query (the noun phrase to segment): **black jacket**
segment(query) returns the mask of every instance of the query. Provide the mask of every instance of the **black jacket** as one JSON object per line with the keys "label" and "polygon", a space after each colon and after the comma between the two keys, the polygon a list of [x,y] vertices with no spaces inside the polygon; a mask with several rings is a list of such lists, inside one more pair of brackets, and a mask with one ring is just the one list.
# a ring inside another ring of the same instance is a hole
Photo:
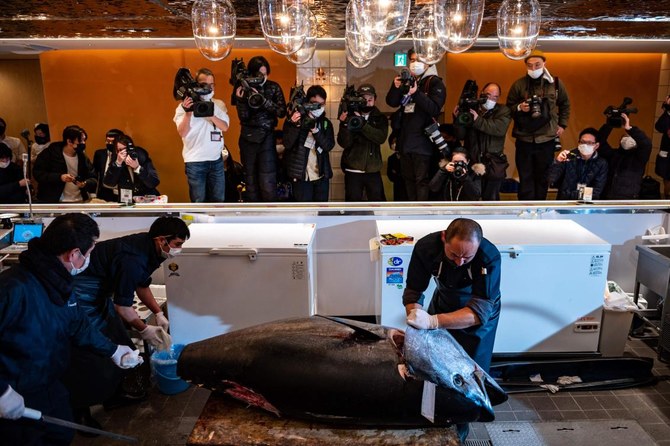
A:
{"label": "black jacket", "polygon": [[[283,140],[285,147],[284,157],[287,175],[291,181],[305,181],[306,170],[310,149],[304,146],[310,129],[304,126],[298,127],[288,119],[284,122],[283,131]],[[331,121],[326,118],[324,114],[315,121],[320,131],[312,135],[316,141],[317,153],[317,162],[320,174],[327,179],[331,179],[333,174],[329,157],[329,153],[335,145],[335,139],[333,127]]]}
{"label": "black jacket", "polygon": [[549,170],[548,179],[550,184],[554,183],[558,184],[558,189],[557,200],[577,200],[579,197],[577,189],[577,185],[581,183],[593,188],[592,198],[595,200],[600,199],[604,190],[607,180],[607,174],[608,170],[607,161],[599,155],[597,150],[587,161],[582,159],[577,148],[570,151],[576,156],[569,161],[563,162],[554,161]]}
{"label": "black jacket", "polygon": [[[33,172],[34,176],[38,183],[38,188],[37,199],[42,202],[51,203],[58,203],[65,187],[65,183],[61,179],[61,175],[68,173],[66,164],[63,153],[65,143],[61,141],[59,142],[53,142],[39,154],[35,162]],[[86,180],[86,187],[80,189],[83,200],[89,199],[89,191],[95,190],[97,183],[95,172],[92,164],[84,153],[77,152],[78,164],[78,175]]]}
{"label": "black jacket", "polygon": [[[99,185],[98,190],[114,187],[119,191],[121,189],[132,189],[133,196],[156,195],[161,195],[156,188],[160,182],[158,174],[148,153],[145,149],[136,146],[135,149],[140,167],[139,173],[133,172],[131,176],[128,165],[123,164],[120,168],[116,164],[116,156],[114,156],[103,178],[103,185]],[[110,201],[119,201],[120,193],[115,195],[116,199]]]}
{"label": "black jacket", "polygon": [[502,153],[504,150],[505,138],[513,115],[507,106],[500,104],[496,104],[493,109],[487,110],[480,108],[478,117],[471,126],[465,126],[454,122],[455,135],[457,139],[464,141],[464,145],[470,155],[470,159],[473,163],[482,162],[482,155],[488,153]]}
{"label": "black jacket", "polygon": [[248,127],[256,129],[260,128],[269,131],[273,130],[278,124],[278,119],[286,117],[287,107],[283,92],[279,84],[270,80],[266,80],[265,84],[255,89],[265,97],[265,103],[259,108],[255,109],[250,107],[245,99],[240,100],[235,93],[236,88],[233,89],[231,100],[231,104],[237,107],[238,116],[242,126],[242,135],[246,134],[244,127]]}
{"label": "black jacket", "polygon": [[337,137],[337,143],[344,148],[341,161],[343,170],[349,169],[356,170],[368,173],[379,173],[382,169],[383,163],[381,153],[381,146],[386,140],[388,132],[388,120],[384,114],[383,115],[375,105],[362,128],[353,131],[348,128],[346,122],[341,123]]}
{"label": "black jacket", "polygon": [[445,201],[477,201],[481,199],[481,178],[471,171],[460,179],[455,178],[452,173],[440,168],[432,179],[429,185],[431,191],[437,193],[437,199]]}
{"label": "black jacket", "polygon": [[611,126],[604,124],[599,130],[598,140],[600,144],[598,152],[608,163],[608,178],[603,197],[605,199],[635,199],[639,197],[640,189],[652,148],[652,143],[648,136],[637,127],[633,127],[627,132],[636,142],[636,148],[625,150],[621,148],[613,149],[609,144],[607,140],[612,130]]}
{"label": "black jacket", "polygon": [[[660,152],[666,152],[666,156],[663,158],[667,158],[670,151],[670,112],[664,110],[655,123],[655,129],[662,134],[660,146]],[[657,174],[665,180],[670,179],[670,163],[666,162],[661,165],[657,162],[655,169]]]}
{"label": "black jacket", "polygon": [[[400,133],[397,143],[398,150],[402,153],[414,153],[429,156],[433,155],[436,151],[432,142],[425,133],[424,129],[431,124],[441,111],[446,100],[446,88],[441,78],[435,75],[437,71],[431,68],[419,79],[417,90],[411,98],[410,104],[414,104],[414,112],[410,113],[406,111],[408,104],[402,107],[402,112],[400,120]],[[386,97],[386,103],[391,107],[401,107],[403,96],[401,88],[396,88],[393,81]]]}
{"label": "black jacket", "polygon": [[22,168],[14,163],[10,162],[9,166],[5,169],[0,168],[0,203],[7,204],[16,204],[25,203],[27,199],[26,188],[19,185],[19,181],[23,178]]}

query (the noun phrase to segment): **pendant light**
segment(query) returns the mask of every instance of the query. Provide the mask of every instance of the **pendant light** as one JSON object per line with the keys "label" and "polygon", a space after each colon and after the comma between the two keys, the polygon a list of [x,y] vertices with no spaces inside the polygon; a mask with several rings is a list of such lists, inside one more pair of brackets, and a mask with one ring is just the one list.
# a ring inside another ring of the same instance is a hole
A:
{"label": "pendant light", "polygon": [[357,27],[360,31],[371,44],[384,46],[389,45],[395,42],[402,36],[406,29],[409,19],[411,4],[411,0],[349,0],[354,10],[354,17],[357,23]]}
{"label": "pendant light", "polygon": [[310,9],[309,12],[309,28],[302,47],[297,51],[286,56],[288,60],[297,65],[300,65],[305,63],[312,59],[316,48],[318,29],[318,25],[316,17]]}
{"label": "pendant light", "polygon": [[303,46],[306,36],[309,31],[309,16],[310,12],[308,7],[298,0],[259,0],[258,5],[260,20],[263,33],[266,41],[271,48],[279,54],[288,55],[296,52]]}
{"label": "pendant light", "polygon": [[236,14],[234,8],[229,0],[196,0],[191,11],[192,21],[192,28],[195,41],[197,47],[203,56],[210,60],[215,61],[224,59],[230,52],[233,45],[236,32]]}
{"label": "pendant light", "polygon": [[440,44],[436,31],[435,22],[434,5],[430,4],[423,7],[416,15],[413,21],[413,27],[412,32],[414,48],[418,60],[429,65],[435,64],[441,60],[447,50]]}
{"label": "pendant light", "polygon": [[347,54],[351,54],[350,62],[355,66],[360,64],[367,60],[371,60],[381,53],[383,46],[372,44],[358,28],[358,23],[355,19],[355,7],[352,0],[348,4],[345,13],[345,46],[348,52]]}
{"label": "pendant light", "polygon": [[466,51],[473,46],[479,34],[483,20],[485,0],[434,0],[435,26],[440,42],[448,52],[459,53]]}
{"label": "pendant light", "polygon": [[497,21],[497,31],[500,49],[506,57],[515,60],[524,59],[535,48],[539,34],[541,22],[541,15],[540,6],[537,0],[504,0],[498,12]]}

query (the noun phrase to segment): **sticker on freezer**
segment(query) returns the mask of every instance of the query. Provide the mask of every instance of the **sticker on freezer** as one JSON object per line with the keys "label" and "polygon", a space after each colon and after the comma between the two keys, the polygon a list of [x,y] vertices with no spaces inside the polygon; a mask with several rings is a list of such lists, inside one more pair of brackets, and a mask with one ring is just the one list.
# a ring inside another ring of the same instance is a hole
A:
{"label": "sticker on freezer", "polygon": [[589,273],[590,276],[602,276],[604,272],[605,263],[605,256],[601,254],[599,255],[593,255],[591,258]]}
{"label": "sticker on freezer", "polygon": [[305,262],[303,261],[294,261],[292,264],[292,279],[295,280],[304,280],[305,276]]}
{"label": "sticker on freezer", "polygon": [[390,267],[386,269],[386,284],[402,284],[404,277],[404,268],[400,267]]}
{"label": "sticker on freezer", "polygon": [[390,257],[388,261],[388,264],[392,266],[398,266],[402,265],[403,261],[402,258],[393,256],[395,257]]}

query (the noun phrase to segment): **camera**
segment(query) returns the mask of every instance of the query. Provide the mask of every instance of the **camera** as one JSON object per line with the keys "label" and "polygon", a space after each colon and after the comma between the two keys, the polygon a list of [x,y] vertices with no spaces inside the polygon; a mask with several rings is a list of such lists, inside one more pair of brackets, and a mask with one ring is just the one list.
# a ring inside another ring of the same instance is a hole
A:
{"label": "camera", "polygon": [[487,95],[482,95],[478,96],[478,87],[476,81],[472,80],[467,80],[464,85],[458,104],[458,111],[456,119],[457,123],[464,126],[472,125],[473,118],[469,110],[477,110],[480,106],[480,105],[485,103],[487,99]]}
{"label": "camera", "polygon": [[174,80],[173,95],[175,100],[183,101],[185,97],[190,97],[193,101],[193,105],[185,111],[192,111],[195,117],[209,117],[214,115],[214,103],[210,101],[203,101],[199,98],[212,92],[210,87],[206,85],[197,83],[193,78],[190,72],[187,68],[180,68],[177,72]]}
{"label": "camera", "polygon": [[299,126],[313,127],[315,120],[309,116],[308,112],[316,110],[320,108],[320,104],[315,104],[307,102],[306,94],[304,90],[304,85],[301,83],[300,85],[296,85],[291,88],[289,97],[288,108],[289,115],[291,115],[297,111],[301,114],[301,120]]}
{"label": "camera", "polygon": [[609,106],[603,112],[607,119],[606,121],[611,127],[618,128],[622,127],[623,123],[623,119],[621,115],[623,113],[628,115],[632,113],[637,113],[638,109],[635,107],[627,107],[634,102],[630,97],[624,97],[622,103],[619,107]]}
{"label": "camera", "polygon": [[403,96],[404,95],[408,94],[409,90],[415,85],[416,81],[408,69],[402,69],[400,75],[400,80],[401,84],[400,88]]}
{"label": "camera", "polygon": [[244,92],[243,99],[246,99],[249,106],[254,109],[262,107],[265,102],[265,97],[260,93],[254,90],[254,88],[259,87],[264,83],[265,77],[259,72],[257,76],[253,76],[247,69],[243,59],[239,59],[235,58],[231,63],[231,77],[229,82],[234,88],[234,90],[241,86]]}
{"label": "camera", "polygon": [[468,164],[464,161],[457,161],[453,163],[454,169],[452,173],[453,177],[457,179],[461,179],[465,177],[468,173],[469,172],[469,168]]}
{"label": "camera", "polygon": [[134,160],[137,160],[138,158],[137,150],[135,148],[132,142],[128,141],[126,148],[126,150],[127,156]]}
{"label": "camera", "polygon": [[348,113],[346,124],[348,129],[352,131],[360,130],[365,124],[365,119],[361,116],[354,115],[357,113],[368,112],[367,107],[367,100],[359,95],[356,91],[354,85],[348,85],[345,89],[338,108],[338,116],[344,112]]}
{"label": "camera", "polygon": [[524,102],[529,103],[531,117],[535,119],[542,116],[542,104],[543,98],[536,95],[535,94]]}
{"label": "camera", "polygon": [[439,130],[439,126],[437,122],[433,122],[433,123],[424,129],[424,131],[428,136],[435,146],[440,153],[443,158],[447,159],[450,157],[451,151],[447,143],[444,139],[442,135]]}
{"label": "camera", "polygon": [[77,175],[74,180],[75,183],[85,183],[86,181],[87,180],[83,177],[79,175]]}
{"label": "camera", "polygon": [[579,154],[571,151],[572,152],[567,153],[566,156],[566,161],[571,161],[575,159],[579,158]]}

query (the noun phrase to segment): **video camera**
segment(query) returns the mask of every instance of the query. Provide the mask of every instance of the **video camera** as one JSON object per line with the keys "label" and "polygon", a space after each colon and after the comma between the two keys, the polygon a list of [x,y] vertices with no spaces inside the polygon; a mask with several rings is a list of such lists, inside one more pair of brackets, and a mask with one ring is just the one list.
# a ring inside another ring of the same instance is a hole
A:
{"label": "video camera", "polygon": [[244,92],[243,99],[246,99],[249,106],[254,109],[262,107],[265,102],[265,97],[260,93],[254,90],[254,88],[259,87],[264,83],[265,78],[260,72],[255,77],[248,71],[243,60],[235,58],[231,63],[231,77],[229,81],[234,88],[234,90],[241,86]]}
{"label": "video camera", "polygon": [[202,101],[200,97],[211,93],[212,91],[209,86],[197,83],[193,78],[190,72],[187,68],[180,68],[177,72],[174,80],[173,95],[176,100],[183,101],[186,97],[190,97],[193,101],[193,105],[185,111],[193,111],[194,117],[210,117],[214,115],[214,103],[210,101]]}
{"label": "video camera", "polygon": [[408,94],[409,90],[415,85],[416,81],[408,69],[402,69],[400,75],[400,80],[401,84],[400,88],[403,96],[404,95]]}
{"label": "video camera", "polygon": [[447,159],[450,157],[451,151],[447,143],[440,132],[438,122],[434,122],[423,130],[424,131],[440,153],[443,158]]}
{"label": "video camera", "polygon": [[355,115],[356,112],[360,113],[365,111],[363,110],[367,105],[367,100],[359,95],[355,89],[354,85],[348,85],[345,89],[338,108],[338,116],[344,112],[348,113],[346,124],[348,129],[351,131],[355,131],[361,129],[365,123],[365,119],[361,116]]}
{"label": "video camera", "polygon": [[304,125],[308,127],[313,126],[315,121],[308,114],[308,112],[316,110],[320,108],[320,104],[313,104],[308,102],[306,96],[303,82],[302,84],[291,87],[289,98],[288,107],[289,116],[298,111],[301,116],[301,121],[298,126]]}
{"label": "video camera", "polygon": [[637,113],[638,109],[635,107],[627,107],[634,102],[630,97],[624,97],[621,105],[616,108],[612,106],[608,106],[603,112],[607,119],[607,124],[614,128],[618,128],[622,127],[623,123],[623,119],[621,115],[623,113],[628,115],[632,113]]}
{"label": "video camera", "polygon": [[458,104],[458,113],[456,119],[457,123],[464,126],[472,125],[473,118],[469,110],[477,110],[480,106],[480,105],[485,103],[487,99],[487,95],[478,95],[479,90],[476,81],[472,80],[467,80],[464,85]]}
{"label": "video camera", "polygon": [[454,170],[452,173],[455,179],[461,179],[465,177],[468,173],[469,172],[469,168],[468,164],[464,161],[456,161],[452,164],[454,165]]}

